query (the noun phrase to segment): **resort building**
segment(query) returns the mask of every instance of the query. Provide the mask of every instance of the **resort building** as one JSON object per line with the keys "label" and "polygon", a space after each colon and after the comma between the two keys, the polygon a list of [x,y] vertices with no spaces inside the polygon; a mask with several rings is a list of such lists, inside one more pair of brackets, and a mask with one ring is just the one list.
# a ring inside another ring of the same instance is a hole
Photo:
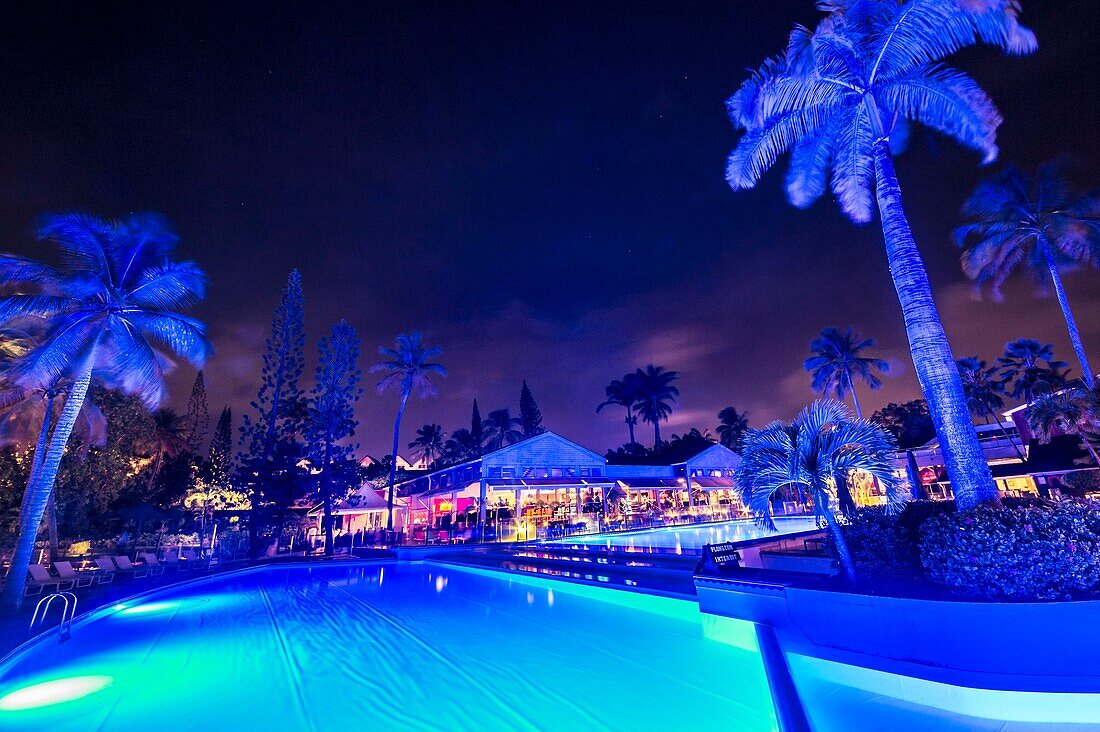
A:
{"label": "resort building", "polygon": [[604,457],[551,431],[476,458],[404,481],[398,487],[398,493],[407,503],[410,540],[425,541],[484,538],[513,541],[611,526],[639,523],[658,518],[742,514],[740,505],[733,493],[733,472],[740,458],[722,445],[710,445],[679,463],[660,465],[610,465]]}

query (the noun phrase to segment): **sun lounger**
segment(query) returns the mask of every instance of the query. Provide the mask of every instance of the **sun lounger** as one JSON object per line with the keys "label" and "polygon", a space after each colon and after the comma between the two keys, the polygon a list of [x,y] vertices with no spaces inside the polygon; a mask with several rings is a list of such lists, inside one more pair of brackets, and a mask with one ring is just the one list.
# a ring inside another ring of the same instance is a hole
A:
{"label": "sun lounger", "polygon": [[117,571],[117,566],[109,556],[100,556],[95,561],[98,570],[93,573],[99,584],[107,584],[113,582]]}
{"label": "sun lounger", "polygon": [[210,564],[210,559],[199,556],[193,549],[184,549],[181,554],[183,560],[186,561],[191,568],[197,570],[204,570],[209,568]]}
{"label": "sun lounger", "polygon": [[67,561],[59,561],[54,563],[54,568],[57,572],[59,577],[64,580],[72,580],[75,584],[76,588],[88,587],[92,585],[95,580],[92,572],[78,571]]}
{"label": "sun lounger", "polygon": [[41,594],[48,587],[54,587],[56,591],[71,590],[75,584],[75,580],[69,580],[51,575],[46,567],[40,564],[32,564],[27,568],[31,578],[26,584],[25,595],[29,596]]}
{"label": "sun lounger", "polygon": [[166,549],[164,553],[164,558],[163,565],[167,568],[174,569],[177,573],[191,570],[191,566],[185,559],[182,562],[177,549]]}
{"label": "sun lounger", "polygon": [[144,552],[140,554],[140,556],[143,562],[148,568],[151,576],[156,576],[162,574],[164,570],[164,565],[158,561],[157,557],[153,554],[148,552]]}
{"label": "sun lounger", "polygon": [[151,568],[146,565],[134,565],[126,555],[119,555],[112,558],[117,565],[119,572],[125,573],[135,579],[144,577],[150,574]]}

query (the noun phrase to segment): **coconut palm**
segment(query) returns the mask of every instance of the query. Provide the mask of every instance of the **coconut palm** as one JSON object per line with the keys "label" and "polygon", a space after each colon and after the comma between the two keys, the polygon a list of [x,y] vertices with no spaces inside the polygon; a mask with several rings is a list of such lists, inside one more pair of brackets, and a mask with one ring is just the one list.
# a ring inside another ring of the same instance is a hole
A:
{"label": "coconut palm", "polygon": [[1088,437],[1087,431],[1093,426],[1094,416],[1091,409],[1093,402],[1093,395],[1087,387],[1077,384],[1056,392],[1041,394],[1033,400],[1027,410],[1027,417],[1029,425],[1041,442],[1047,443],[1057,431],[1077,436],[1084,444],[1096,465],[1100,468],[1100,456]]}
{"label": "coconut palm", "polygon": [[[386,359],[371,368],[371,372],[384,372],[384,377],[376,384],[379,394],[391,389],[398,390],[400,400],[393,431],[392,454],[397,457],[400,439],[400,425],[410,395],[415,393],[421,398],[436,395],[433,375],[446,376],[447,372],[444,366],[429,360],[443,352],[441,348],[424,346],[421,332],[415,331],[408,334],[399,334],[393,348],[383,346],[378,352]],[[390,463],[387,503],[387,531],[393,531],[393,506],[396,465],[396,459]]]}
{"label": "coconut palm", "polygon": [[667,371],[662,367],[649,364],[644,369],[638,369],[635,373],[638,385],[637,411],[642,420],[652,424],[654,428],[654,450],[661,446],[660,422],[669,418],[673,409],[672,404],[679,395],[679,389],[672,384],[680,375],[675,371]]}
{"label": "coconut palm", "polygon": [[1034,339],[1021,338],[1006,344],[1004,356],[996,358],[1000,368],[1000,375],[1007,388],[1010,383],[1011,389],[1007,392],[1012,398],[1030,403],[1038,396],[1059,389],[1066,384],[1067,364],[1054,358],[1053,345],[1043,344]]}
{"label": "coconut palm", "polygon": [[747,412],[738,412],[732,405],[721,410],[718,414],[719,423],[717,430],[721,444],[735,451],[739,451],[745,434],[749,428]]}
{"label": "coconut palm", "polygon": [[804,369],[812,375],[812,387],[815,392],[827,397],[834,396],[838,400],[843,401],[847,392],[851,391],[853,403],[857,417],[863,419],[863,414],[855,387],[856,382],[863,382],[872,390],[880,389],[883,383],[875,372],[888,373],[889,365],[885,360],[861,355],[863,351],[874,346],[874,339],[864,339],[851,328],[842,331],[834,327],[827,327],[810,343],[810,350],[814,355],[804,361]]}
{"label": "coconut palm", "polygon": [[417,438],[408,444],[409,449],[413,451],[413,455],[426,464],[431,465],[443,454],[445,445],[445,436],[441,424],[426,424],[417,430]]}
{"label": "coconut palm", "polygon": [[942,444],[947,445],[946,460],[958,506],[965,508],[1000,499],[972,426],[955,363],[933,299],[929,280],[904,211],[892,156],[902,150],[909,123],[917,121],[978,151],[987,163],[996,158],[995,132],[1002,119],[990,100],[971,78],[941,62],[964,47],[986,42],[1018,55],[1036,50],[1035,35],[1018,24],[1019,4],[1016,0],[988,0],[962,3],[957,0],[833,0],[822,5],[827,14],[813,30],[796,26],[783,53],[765,62],[728,101],[730,119],[746,131],[728,160],[727,180],[734,189],[752,188],[784,152],[792,151],[786,189],[792,204],[806,208],[824,193],[831,178],[833,192],[845,213],[857,223],[870,222],[877,199],[890,270],[899,298],[916,371]]}
{"label": "coconut palm", "polygon": [[39,238],[53,242],[61,252],[59,268],[11,255],[0,255],[0,284],[14,286],[16,294],[0,299],[0,327],[33,316],[48,324],[41,341],[16,364],[16,384],[28,389],[48,389],[66,379],[70,380],[60,412],[50,435],[39,472],[27,489],[31,493],[20,519],[19,535],[3,596],[4,604],[15,608],[20,604],[35,537],[54,484],[62,455],[84,403],[93,375],[101,375],[155,409],[165,394],[164,374],[168,360],[161,348],[201,368],[211,349],[201,323],[180,313],[201,299],[205,290],[205,277],[195,263],[169,260],[178,238],[160,217],[143,213],[112,222],[76,212],[46,216],[38,229]]}
{"label": "coconut palm", "polygon": [[508,408],[490,411],[483,424],[483,432],[486,442],[486,448],[490,451],[498,450],[505,446],[523,440],[523,432],[519,429],[522,425],[522,420],[511,416]]}
{"label": "coconut palm", "polygon": [[147,490],[152,490],[163,467],[165,458],[171,459],[190,449],[189,440],[191,433],[187,419],[169,408],[160,408],[153,413],[153,431],[147,448],[152,455],[152,460],[147,481]]}
{"label": "coconut palm", "polygon": [[1100,261],[1100,194],[1077,195],[1066,178],[1064,165],[1058,160],[1040,166],[1035,176],[1026,175],[1013,165],[980,183],[961,210],[968,221],[953,232],[953,240],[963,249],[962,266],[967,275],[981,285],[988,282],[998,299],[1001,285],[1018,268],[1025,268],[1039,284],[1047,280],[1052,284],[1087,386],[1094,386],[1094,373],[1089,364],[1078,327],[1062,283],[1062,271],[1073,267],[1095,265]]}
{"label": "coconut palm", "polygon": [[444,458],[449,463],[459,463],[480,456],[483,444],[470,430],[464,428],[454,429],[444,446]]}
{"label": "coconut palm", "polygon": [[638,420],[634,410],[640,396],[640,380],[636,372],[626,374],[621,380],[613,380],[605,389],[606,400],[597,406],[596,410],[597,414],[606,406],[620,406],[625,408],[627,413],[624,421],[628,427],[629,437],[629,445],[637,445],[634,430]]}
{"label": "coconut palm", "polygon": [[853,417],[843,403],[831,400],[819,400],[803,409],[795,420],[789,424],[776,421],[759,430],[749,430],[745,438],[740,463],[735,474],[736,485],[744,503],[766,527],[774,529],[771,513],[771,500],[780,491],[795,490],[805,502],[812,501],[817,517],[825,522],[847,576],[854,581],[856,577],[855,567],[832,506],[838,486],[845,484],[853,471],[862,471],[871,475],[886,487],[891,503],[905,500],[893,472],[892,463],[896,448],[890,435],[874,423]]}
{"label": "coconut palm", "polygon": [[1012,445],[1021,461],[1026,459],[1020,447],[1003,426],[997,411],[1005,406],[1003,396],[1005,392],[1004,382],[997,378],[998,368],[994,366],[988,366],[986,361],[973,357],[964,357],[956,361],[970,413],[975,417],[983,420],[988,424],[992,424],[995,417],[1000,430]]}

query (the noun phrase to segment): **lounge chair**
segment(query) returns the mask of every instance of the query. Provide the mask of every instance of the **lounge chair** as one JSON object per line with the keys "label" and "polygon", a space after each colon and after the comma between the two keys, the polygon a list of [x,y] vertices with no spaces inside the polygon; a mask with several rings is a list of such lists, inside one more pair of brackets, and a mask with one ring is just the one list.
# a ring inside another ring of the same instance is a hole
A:
{"label": "lounge chair", "polygon": [[184,549],[181,554],[183,560],[187,562],[189,567],[196,570],[205,570],[209,568],[210,564],[210,559],[199,556],[193,549]]}
{"label": "lounge chair", "polygon": [[178,550],[174,549],[166,549],[164,553],[164,559],[163,563],[164,567],[174,569],[177,573],[183,571],[190,571],[191,565],[186,561],[181,561]]}
{"label": "lounge chair", "polygon": [[165,565],[159,562],[155,554],[147,552],[142,552],[140,556],[145,566],[147,566],[151,576],[157,576],[163,573]]}
{"label": "lounge chair", "polygon": [[90,587],[95,580],[92,572],[78,571],[67,561],[58,561],[53,565],[60,578],[67,581],[72,580],[75,584],[76,588]]}
{"label": "lounge chair", "polygon": [[71,590],[75,584],[75,580],[69,580],[51,575],[46,567],[40,564],[33,564],[28,567],[28,572],[31,577],[25,587],[25,596],[30,596],[42,594],[46,587],[54,587],[56,591]]}
{"label": "lounge chair", "polygon": [[119,572],[127,574],[134,579],[138,579],[149,575],[151,570],[150,566],[144,565],[134,565],[126,555],[119,555],[112,558],[117,565]]}
{"label": "lounge chair", "polygon": [[112,583],[115,577],[118,568],[110,556],[101,556],[94,561],[98,569],[93,573],[99,584],[105,584]]}

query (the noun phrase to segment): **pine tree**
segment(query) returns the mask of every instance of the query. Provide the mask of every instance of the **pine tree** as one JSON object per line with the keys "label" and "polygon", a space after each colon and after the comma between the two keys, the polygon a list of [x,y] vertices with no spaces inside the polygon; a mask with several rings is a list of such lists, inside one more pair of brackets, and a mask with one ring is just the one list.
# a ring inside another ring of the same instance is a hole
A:
{"label": "pine tree", "polygon": [[359,339],[354,329],[346,321],[342,320],[332,328],[331,338],[321,338],[319,342],[319,359],[305,429],[310,457],[316,480],[316,491],[324,510],[325,555],[333,555],[332,516],[333,503],[343,499],[355,486],[348,481],[356,472],[349,469],[349,463],[354,464],[352,457],[354,446],[346,443],[346,439],[353,436],[358,423],[355,417],[354,406],[362,394],[361,373],[357,366],[360,350]]}
{"label": "pine tree", "polygon": [[232,454],[232,413],[230,407],[225,406],[220,415],[209,447],[208,460],[211,484],[228,489],[230,485]]}
{"label": "pine tree", "polygon": [[250,531],[250,554],[254,559],[258,553],[261,524],[276,513],[283,514],[291,501],[299,474],[297,463],[302,451],[296,437],[301,431],[303,393],[298,383],[304,368],[304,347],[303,298],[300,272],[292,270],[279,305],[274,312],[271,336],[267,339],[262,371],[262,381],[255,400],[249,404],[256,415],[245,415],[241,431],[243,449],[239,457],[240,483],[248,491],[251,502]]}
{"label": "pine tree", "polygon": [[209,427],[209,414],[206,390],[204,380],[204,371],[198,370],[188,403],[187,422],[189,432],[188,443],[190,450],[197,453],[205,441],[207,431]]}
{"label": "pine tree", "polygon": [[470,433],[472,442],[479,452],[484,439],[484,422],[481,416],[478,404],[476,399],[474,399],[472,408]]}
{"label": "pine tree", "polygon": [[521,430],[525,439],[541,434],[546,431],[543,422],[541,413],[525,379],[522,384],[520,399],[520,410]]}

